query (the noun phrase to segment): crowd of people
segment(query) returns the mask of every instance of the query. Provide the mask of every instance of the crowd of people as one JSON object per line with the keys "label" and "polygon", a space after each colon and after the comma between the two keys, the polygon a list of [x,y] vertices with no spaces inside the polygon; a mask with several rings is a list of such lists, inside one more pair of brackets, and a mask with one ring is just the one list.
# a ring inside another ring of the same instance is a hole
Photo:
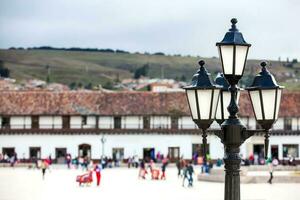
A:
{"label": "crowd of people", "polygon": [[169,162],[168,158],[164,158],[161,163],[161,167],[159,168],[154,161],[155,160],[150,160],[150,161],[148,164],[143,158],[140,162],[139,178],[146,179],[146,175],[150,175],[152,180],[166,180],[166,169]]}
{"label": "crowd of people", "polygon": [[[166,170],[169,163],[169,161],[168,156],[157,162],[154,162],[154,160],[150,160],[148,164],[143,158],[140,162],[139,178],[144,179],[145,179],[148,174],[152,180],[166,180],[167,176],[166,175]],[[176,165],[178,172],[177,174],[178,178],[182,178],[182,186],[185,187],[186,185],[186,181],[188,182],[187,186],[189,187],[193,187],[193,177],[194,173],[193,162],[191,161],[185,161],[187,160],[180,158],[176,163]],[[160,168],[157,166],[160,165]]]}
{"label": "crowd of people", "polygon": [[[263,165],[268,164],[266,158],[265,160],[264,154],[260,153],[261,154],[252,154],[247,158],[243,157],[243,155],[241,155],[242,159],[242,165],[246,166],[253,165]],[[278,162],[278,164],[293,166],[296,166],[296,161],[294,157],[290,155],[289,155],[286,157],[280,162],[277,157],[273,157],[272,160],[276,159]]]}
{"label": "crowd of people", "polygon": [[[92,174],[95,173],[97,186],[100,186],[101,174],[101,170],[106,168],[119,167],[122,160],[118,160],[107,157],[102,157],[98,163],[94,163],[88,156],[84,156],[72,158],[71,154],[67,153],[65,157],[65,163],[68,169],[74,168],[76,169],[80,169],[86,173],[77,177],[77,181],[81,184],[82,182],[91,183],[92,179]],[[165,180],[167,179],[166,169],[170,161],[168,156],[158,153],[154,158],[148,157],[144,159],[139,159],[138,155],[131,156],[124,160],[128,168],[139,168],[138,178],[142,179]],[[206,159],[200,156],[194,154],[192,160],[186,160],[182,157],[176,161],[177,177],[182,179],[182,186],[193,187],[193,176],[195,173],[193,166],[200,165],[201,169],[200,173],[205,173],[209,174],[214,165],[218,167],[224,163],[220,158],[213,162],[208,154],[206,155]],[[270,177],[268,183],[272,184],[274,167],[280,164],[279,160],[276,158],[266,160],[255,154],[248,157],[250,158],[242,158],[242,165],[260,165],[264,164],[268,165]],[[30,161],[34,164],[29,166],[29,168],[34,168],[41,169],[42,173],[42,178],[45,179],[46,171],[51,171],[52,159],[50,154],[46,159],[33,159]],[[9,163],[11,167],[14,167],[17,162],[19,162],[18,157],[16,153],[10,156],[0,153],[0,163]],[[295,165],[295,160],[293,157],[289,156],[288,160],[282,162],[283,165]]]}

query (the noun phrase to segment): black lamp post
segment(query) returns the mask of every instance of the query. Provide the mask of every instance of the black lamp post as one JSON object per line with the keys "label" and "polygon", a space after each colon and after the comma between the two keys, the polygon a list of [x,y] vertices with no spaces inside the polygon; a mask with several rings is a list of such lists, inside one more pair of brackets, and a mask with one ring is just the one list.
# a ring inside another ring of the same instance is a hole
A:
{"label": "black lamp post", "polygon": [[104,149],[104,144],[106,143],[106,139],[103,134],[101,138],[102,148],[102,159],[104,159],[104,154],[105,156]]}
{"label": "black lamp post", "polygon": [[[231,19],[232,26],[222,41],[216,44],[219,50],[223,71],[223,75],[219,75],[216,80],[217,84],[221,86],[221,90],[219,93],[219,88],[209,81],[209,76],[203,66],[204,62],[200,61],[201,68],[193,78],[192,85],[185,88],[193,120],[203,132],[203,142],[206,142],[206,135],[205,131],[209,128],[213,120],[211,115],[217,110],[215,118],[221,126],[222,132],[216,132],[216,134],[224,145],[225,149],[224,161],[225,165],[225,200],[240,200],[240,167],[241,159],[239,154],[241,144],[255,133],[265,131],[265,152],[267,155],[268,145],[269,130],[277,119],[279,109],[282,87],[278,86],[274,78],[266,68],[266,63],[262,62],[262,71],[255,78],[252,86],[247,89],[251,98],[251,101],[257,122],[262,126],[264,130],[247,130],[240,120],[237,115],[239,108],[237,102],[239,94],[239,88],[236,86],[243,75],[250,44],[246,43],[242,35],[236,27],[237,19]],[[220,97],[217,101],[214,97],[218,98],[219,95]],[[203,111],[207,115],[202,115]],[[228,113],[225,111],[226,106]]]}

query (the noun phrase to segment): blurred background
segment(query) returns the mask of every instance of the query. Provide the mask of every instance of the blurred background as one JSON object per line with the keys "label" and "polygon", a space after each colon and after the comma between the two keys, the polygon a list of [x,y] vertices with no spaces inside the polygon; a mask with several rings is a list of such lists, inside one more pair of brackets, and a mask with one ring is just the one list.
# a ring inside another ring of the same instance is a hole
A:
{"label": "blurred background", "polygon": [[[271,71],[275,74],[278,81],[292,89],[299,89],[299,53],[300,41],[298,37],[300,29],[295,23],[299,16],[300,3],[295,0],[270,0],[262,1],[256,0],[234,1],[213,0],[209,1],[183,0],[144,1],[130,0],[125,1],[93,0],[82,1],[78,0],[56,0],[46,1],[30,0],[26,1],[14,0],[2,0],[0,10],[0,67],[8,69],[10,78],[22,83],[32,79],[64,84],[72,89],[81,88],[99,88],[99,84],[104,88],[117,90],[130,89],[122,80],[130,78],[136,78],[141,75],[151,78],[166,78],[184,82],[189,81],[195,70],[197,61],[200,57],[205,59],[210,72],[215,76],[221,70],[215,43],[222,40],[223,35],[230,27],[230,19],[236,17],[239,21],[237,26],[242,31],[247,42],[253,44],[249,52],[249,59],[245,77],[240,84],[249,84],[253,74],[258,70],[259,59],[271,60]],[[4,70],[2,76],[8,76]]]}

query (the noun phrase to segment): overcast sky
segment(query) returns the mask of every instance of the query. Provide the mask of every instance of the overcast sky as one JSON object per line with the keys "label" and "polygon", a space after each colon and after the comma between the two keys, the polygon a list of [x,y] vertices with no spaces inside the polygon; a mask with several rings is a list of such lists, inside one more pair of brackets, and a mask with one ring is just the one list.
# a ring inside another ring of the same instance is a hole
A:
{"label": "overcast sky", "polygon": [[300,59],[300,1],[295,0],[183,0],[50,0],[0,0],[0,48],[8,48],[12,46],[20,47],[27,47],[48,45],[58,47],[81,47],[121,49],[133,52],[164,52],[169,54],[198,55],[208,57],[217,56],[216,42],[220,41],[230,26],[230,18],[235,17],[239,20],[237,27],[243,34],[246,41],[252,44],[249,54],[249,58],[270,59],[278,59],[279,55],[283,60],[287,57]]}

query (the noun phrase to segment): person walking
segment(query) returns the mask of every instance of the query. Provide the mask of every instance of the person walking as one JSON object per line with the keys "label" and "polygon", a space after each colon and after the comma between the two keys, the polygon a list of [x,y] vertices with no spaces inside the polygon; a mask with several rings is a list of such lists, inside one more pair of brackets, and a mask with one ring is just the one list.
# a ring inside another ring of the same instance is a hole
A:
{"label": "person walking", "polygon": [[193,176],[194,170],[192,164],[192,160],[187,167],[188,177],[188,183],[189,181],[188,187],[193,187]]}
{"label": "person walking", "polygon": [[166,158],[164,158],[162,162],[162,171],[161,180],[165,180],[166,178],[165,174],[167,165],[168,163],[168,159]]}
{"label": "person walking", "polygon": [[147,173],[145,165],[145,162],[143,158],[140,163],[140,164],[139,178],[142,177],[140,178],[145,179],[145,176]]}
{"label": "person walking", "polygon": [[181,159],[178,159],[176,162],[177,172],[178,170],[177,176],[180,177],[181,175],[181,170],[182,166]]}
{"label": "person walking", "polygon": [[15,161],[15,157],[13,156],[15,155],[11,156],[9,160],[11,168],[12,167],[14,167]]}
{"label": "person walking", "polygon": [[71,155],[69,154],[67,154],[66,159],[68,169],[70,169],[71,165]]}
{"label": "person walking", "polygon": [[48,161],[47,163],[46,159],[44,159],[41,164],[42,176],[43,180],[44,180],[47,167],[48,167]]}
{"label": "person walking", "polygon": [[133,158],[129,157],[127,162],[128,166],[128,168],[130,168],[132,164],[132,159]]}
{"label": "person walking", "polygon": [[48,158],[49,165],[52,165],[52,158],[51,153]]}
{"label": "person walking", "polygon": [[269,184],[272,184],[273,174],[273,165],[272,160],[270,157],[267,161],[268,166],[270,175],[270,177],[268,181]]}
{"label": "person walking", "polygon": [[198,157],[198,153],[196,151],[193,156],[193,160],[195,165],[197,165]]}
{"label": "person walking", "polygon": [[9,162],[9,158],[7,154],[5,153],[4,152],[3,161],[5,163]]}
{"label": "person walking", "polygon": [[96,164],[94,170],[96,174],[97,184],[97,186],[100,186],[101,176],[101,169],[98,164]]}
{"label": "person walking", "polygon": [[84,164],[84,168],[86,171],[90,171],[88,169],[89,162],[89,160],[88,156],[85,156],[83,162],[84,162],[83,166]]}
{"label": "person walking", "polygon": [[49,157],[45,159],[46,165],[49,172],[50,174],[51,170],[52,159],[50,154]]}
{"label": "person walking", "polygon": [[182,186],[184,187],[185,180],[188,180],[188,174],[187,165],[184,160],[183,165],[183,169],[182,167],[183,175],[183,181]]}

